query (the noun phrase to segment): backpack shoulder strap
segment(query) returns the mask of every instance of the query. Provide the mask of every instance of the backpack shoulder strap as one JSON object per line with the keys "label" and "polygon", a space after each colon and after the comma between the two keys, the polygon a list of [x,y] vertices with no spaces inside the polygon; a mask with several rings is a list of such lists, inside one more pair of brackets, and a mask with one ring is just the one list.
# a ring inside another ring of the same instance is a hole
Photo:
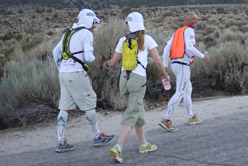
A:
{"label": "backpack shoulder strap", "polygon": [[[70,28],[67,28],[64,33],[63,44],[63,48],[62,48],[63,50],[62,51],[67,53],[69,54],[73,54],[71,55],[77,54],[75,53],[70,53],[69,47],[69,43],[72,35],[76,32],[82,29],[86,29],[88,30],[87,28],[83,27],[78,27],[74,29]],[[78,52],[77,53],[81,53],[82,51]]]}
{"label": "backpack shoulder strap", "polygon": [[[147,69],[147,67],[144,67],[143,63],[142,65],[141,63],[137,58],[137,63],[141,65],[146,71]],[[148,65],[148,64],[147,63],[147,65]]]}
{"label": "backpack shoulder strap", "polygon": [[83,27],[79,27],[74,29],[70,28],[67,28],[65,31],[63,40],[62,51],[65,52],[67,52],[65,53],[69,56],[68,57],[81,64],[85,71],[87,72],[88,70],[88,65],[76,57],[74,56],[73,55],[81,53],[85,52],[84,51],[80,51],[73,53],[70,52],[69,47],[69,43],[72,35],[76,32],[82,29],[86,29],[88,30],[87,28]]}
{"label": "backpack shoulder strap", "polygon": [[68,28],[64,31],[64,35],[62,45],[62,52],[66,52],[66,50],[67,40],[71,31],[70,28]]}
{"label": "backpack shoulder strap", "polygon": [[137,38],[136,33],[131,33],[125,36],[127,40],[128,39],[136,39]]}

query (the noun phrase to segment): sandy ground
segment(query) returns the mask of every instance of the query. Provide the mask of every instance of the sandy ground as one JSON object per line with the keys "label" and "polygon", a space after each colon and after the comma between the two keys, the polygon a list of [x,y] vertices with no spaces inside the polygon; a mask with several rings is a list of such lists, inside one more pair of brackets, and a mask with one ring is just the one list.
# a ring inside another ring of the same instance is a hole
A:
{"label": "sandy ground", "polygon": [[[0,131],[0,156],[10,155],[23,152],[27,152],[39,149],[54,148],[54,151],[57,143],[56,120],[53,122],[48,122],[40,124],[30,127],[26,128],[12,129]],[[217,120],[214,118],[237,113],[242,112],[248,112],[248,96],[236,96],[234,97],[225,97],[211,98],[203,100],[193,102],[193,112],[196,113],[205,120],[210,119]],[[84,115],[76,118],[70,118],[66,128],[65,135],[68,139],[68,142],[76,144],[84,142],[88,144],[93,142],[90,126]],[[121,126],[120,122],[122,115],[120,112],[110,112],[107,115],[106,112],[98,112],[98,116],[100,128],[101,131],[107,134],[116,134],[117,138],[119,134]],[[160,128],[158,124],[163,116],[167,107],[167,103],[164,103],[151,110],[148,110],[146,115],[147,117],[147,125],[145,126],[145,130],[150,130]],[[180,125],[186,125],[188,120],[186,111],[181,103],[178,108],[174,113],[172,117],[173,125],[178,126],[180,131]],[[135,131],[132,131],[131,135],[135,135]]]}

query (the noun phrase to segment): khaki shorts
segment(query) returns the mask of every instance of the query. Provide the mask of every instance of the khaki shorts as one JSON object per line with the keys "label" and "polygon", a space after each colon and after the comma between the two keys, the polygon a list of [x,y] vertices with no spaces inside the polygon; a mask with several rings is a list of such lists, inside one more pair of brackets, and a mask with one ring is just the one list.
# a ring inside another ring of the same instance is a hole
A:
{"label": "khaki shorts", "polygon": [[121,99],[127,108],[123,114],[121,125],[128,125],[132,127],[136,126],[139,127],[144,126],[146,122],[145,110],[144,109],[143,99],[145,94],[146,88],[146,77],[142,76],[139,75],[131,72],[128,81],[125,77],[126,73],[126,71],[121,72],[120,81],[120,85],[119,83],[120,89]]}
{"label": "khaki shorts", "polygon": [[80,110],[85,110],[94,109],[96,106],[96,95],[93,89],[89,78],[86,72],[71,72],[69,73],[59,73],[59,79],[61,91],[59,106],[59,109],[64,110],[72,110],[76,108],[77,105]]}

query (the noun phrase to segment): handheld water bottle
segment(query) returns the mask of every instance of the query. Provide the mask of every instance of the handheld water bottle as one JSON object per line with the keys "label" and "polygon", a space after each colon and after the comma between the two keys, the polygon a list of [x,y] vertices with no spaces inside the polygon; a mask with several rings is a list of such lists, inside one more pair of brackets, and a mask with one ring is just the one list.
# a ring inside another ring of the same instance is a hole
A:
{"label": "handheld water bottle", "polygon": [[[168,80],[167,81],[165,77],[161,72],[160,74],[161,80],[165,90],[170,90],[171,88],[170,82]],[[169,77],[169,76],[168,75],[168,77]]]}

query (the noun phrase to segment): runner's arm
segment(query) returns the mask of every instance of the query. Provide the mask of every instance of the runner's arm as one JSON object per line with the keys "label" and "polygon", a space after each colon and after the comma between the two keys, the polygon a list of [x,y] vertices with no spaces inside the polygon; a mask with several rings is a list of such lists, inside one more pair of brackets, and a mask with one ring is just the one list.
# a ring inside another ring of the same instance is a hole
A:
{"label": "runner's arm", "polygon": [[84,54],[86,63],[87,62],[91,62],[95,61],[95,57],[93,53],[93,51],[86,51]]}
{"label": "runner's arm", "polygon": [[168,63],[170,55],[171,47],[174,34],[173,34],[170,40],[169,40],[164,48],[163,53],[163,63],[165,68],[168,68]]}
{"label": "runner's arm", "polygon": [[193,29],[191,28],[187,28],[185,31],[185,40],[186,50],[185,50],[187,54],[192,55],[194,55],[200,57],[202,59],[204,58],[204,54],[201,53],[195,46],[195,34]]}
{"label": "runner's arm", "polygon": [[152,48],[150,51],[151,55],[154,60],[154,61],[161,73],[165,76],[166,80],[170,81],[170,80],[166,71],[161,60],[156,47]]}
{"label": "runner's arm", "polygon": [[61,59],[62,47],[62,40],[60,40],[60,41],[55,47],[53,50],[53,55],[55,63],[59,71]]}
{"label": "runner's arm", "polygon": [[111,67],[115,65],[121,58],[122,54],[118,52],[115,52],[113,58],[110,60],[106,62],[104,62],[103,66],[105,67],[103,68]]}
{"label": "runner's arm", "polygon": [[92,32],[88,31],[84,31],[86,32],[84,37],[84,41],[83,44],[84,42],[83,48],[84,52],[84,56],[83,58],[85,62],[93,62],[95,59],[95,57],[93,53],[94,50],[93,45],[93,36]]}

